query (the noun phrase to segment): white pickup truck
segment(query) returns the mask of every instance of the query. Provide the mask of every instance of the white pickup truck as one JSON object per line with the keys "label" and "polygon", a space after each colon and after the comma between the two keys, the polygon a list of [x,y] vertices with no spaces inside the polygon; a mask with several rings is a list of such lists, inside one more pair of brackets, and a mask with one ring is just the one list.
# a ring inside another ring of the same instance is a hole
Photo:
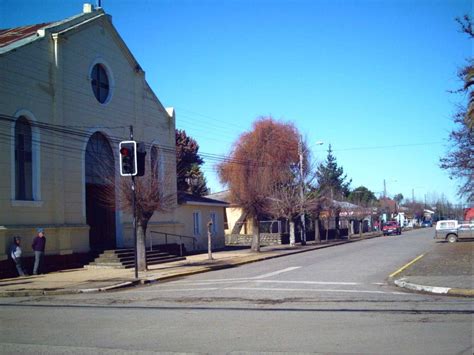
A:
{"label": "white pickup truck", "polygon": [[461,239],[469,239],[474,238],[474,223],[466,222],[459,222],[456,220],[441,220],[436,223],[436,229],[434,239],[447,241],[453,243]]}

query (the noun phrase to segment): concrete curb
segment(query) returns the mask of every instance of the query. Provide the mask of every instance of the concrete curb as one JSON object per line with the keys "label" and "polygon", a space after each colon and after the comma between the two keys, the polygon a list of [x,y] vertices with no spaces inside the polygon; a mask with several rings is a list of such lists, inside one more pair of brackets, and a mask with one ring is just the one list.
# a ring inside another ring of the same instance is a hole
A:
{"label": "concrete curb", "polygon": [[0,291],[0,297],[23,297],[34,296],[61,295],[104,292],[122,288],[134,286],[138,284],[147,284],[160,281],[212,271],[236,267],[242,265],[263,261],[316,250],[323,249],[340,245],[366,240],[384,236],[383,235],[373,235],[360,238],[356,236],[354,239],[344,240],[338,242],[308,246],[303,249],[299,249],[285,253],[266,256],[255,254],[255,256],[245,257],[239,260],[227,263],[214,265],[203,265],[201,269],[182,271],[175,274],[164,275],[139,279],[128,281],[105,287],[97,288],[79,289],[33,290],[7,291]]}
{"label": "concrete curb", "polygon": [[444,287],[434,286],[421,285],[413,283],[406,281],[406,278],[403,278],[392,281],[398,287],[418,292],[434,294],[439,295],[457,296],[466,297],[474,297],[474,289],[464,289]]}

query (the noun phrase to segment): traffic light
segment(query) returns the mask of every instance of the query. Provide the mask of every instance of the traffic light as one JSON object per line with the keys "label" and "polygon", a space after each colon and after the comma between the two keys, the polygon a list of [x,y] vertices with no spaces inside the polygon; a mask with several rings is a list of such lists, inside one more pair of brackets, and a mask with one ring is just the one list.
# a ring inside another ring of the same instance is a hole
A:
{"label": "traffic light", "polygon": [[136,149],[137,145],[135,141],[123,141],[119,143],[120,163],[120,172],[121,176],[133,176],[137,175],[137,158]]}
{"label": "traffic light", "polygon": [[137,142],[137,176],[144,176],[145,172],[145,164],[146,148],[144,143],[143,142],[139,142],[138,144]]}

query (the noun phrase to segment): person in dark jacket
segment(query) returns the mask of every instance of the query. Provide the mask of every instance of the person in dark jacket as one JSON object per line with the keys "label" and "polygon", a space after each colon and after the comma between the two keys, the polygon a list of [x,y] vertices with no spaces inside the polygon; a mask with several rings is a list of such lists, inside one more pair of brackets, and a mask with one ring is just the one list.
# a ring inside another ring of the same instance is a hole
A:
{"label": "person in dark jacket", "polygon": [[44,253],[45,249],[46,240],[43,228],[38,228],[37,231],[37,235],[34,239],[32,245],[33,250],[35,254],[35,260],[33,272],[34,275],[38,275],[40,273],[44,273],[43,268]]}
{"label": "person in dark jacket", "polygon": [[24,270],[22,266],[22,250],[20,246],[21,239],[18,235],[13,238],[13,244],[11,245],[10,252],[10,256],[14,262],[19,276],[25,276],[25,274]]}

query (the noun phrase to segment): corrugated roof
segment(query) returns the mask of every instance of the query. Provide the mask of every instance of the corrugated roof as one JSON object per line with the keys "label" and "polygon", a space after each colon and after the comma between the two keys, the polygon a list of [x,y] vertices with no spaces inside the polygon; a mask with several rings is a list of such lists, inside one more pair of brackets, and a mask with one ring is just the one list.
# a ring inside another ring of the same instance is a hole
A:
{"label": "corrugated roof", "polygon": [[32,25],[18,27],[9,29],[0,30],[0,47],[4,47],[15,42],[26,38],[36,34],[38,30],[48,26],[53,23],[51,22],[47,23],[44,23]]}
{"label": "corrugated roof", "polygon": [[181,204],[189,203],[206,204],[211,204],[224,206],[229,204],[224,201],[218,200],[200,196],[196,196],[188,193],[179,192],[181,193],[178,193],[178,202]]}

